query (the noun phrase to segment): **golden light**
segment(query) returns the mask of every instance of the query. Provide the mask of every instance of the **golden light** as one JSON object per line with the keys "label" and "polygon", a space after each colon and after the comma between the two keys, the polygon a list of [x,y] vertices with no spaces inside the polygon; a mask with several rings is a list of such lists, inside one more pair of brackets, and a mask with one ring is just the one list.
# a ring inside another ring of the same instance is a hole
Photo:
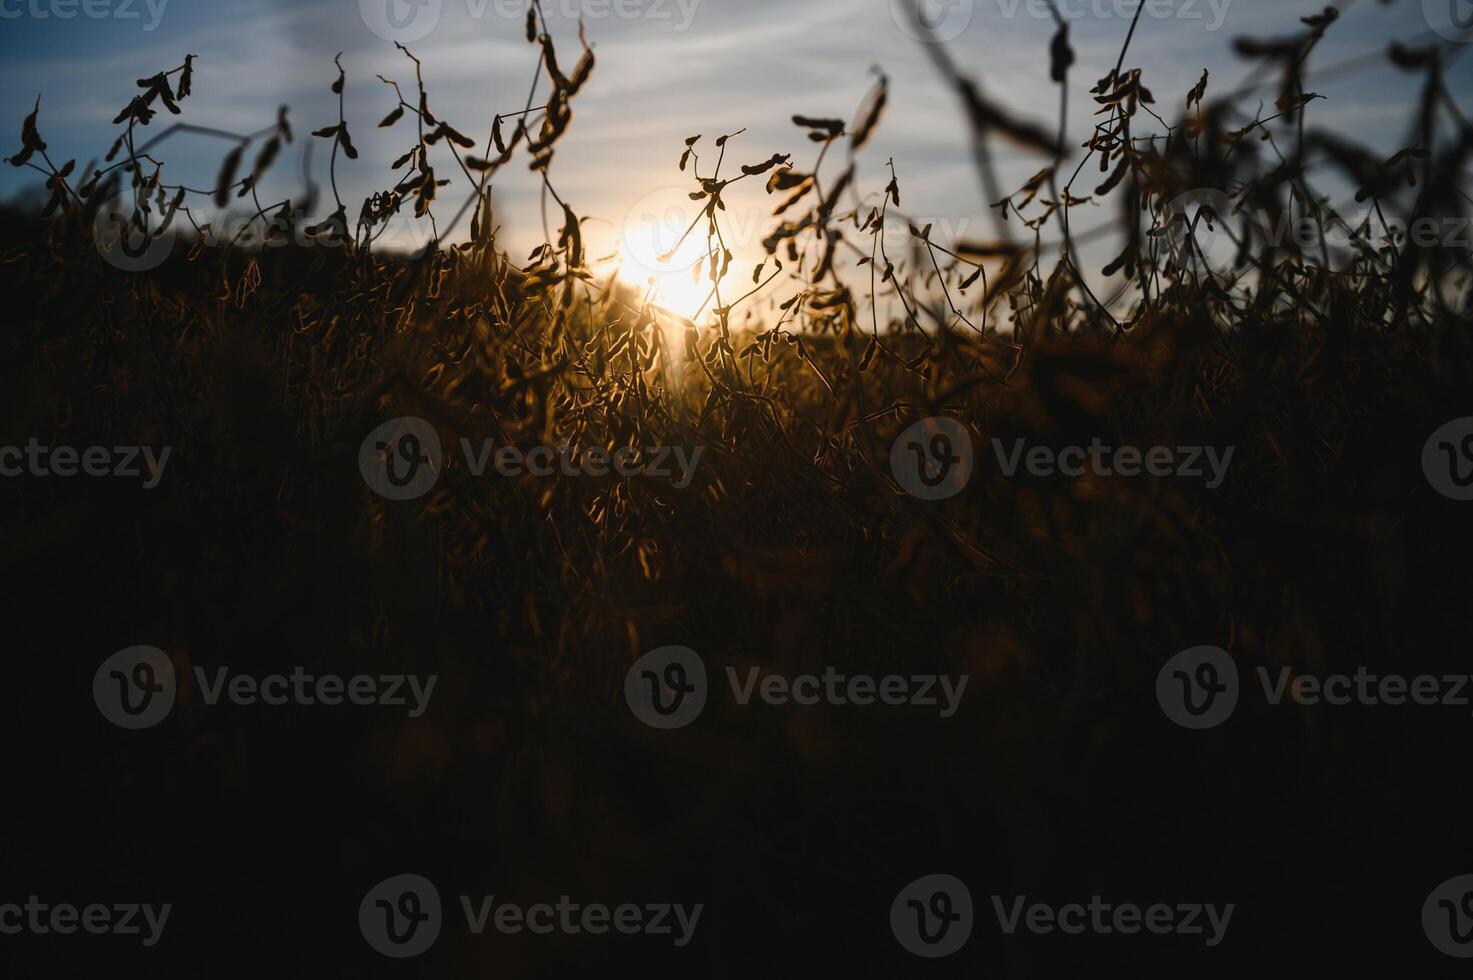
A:
{"label": "golden light", "polygon": [[708,311],[712,304],[706,302],[712,290],[706,261],[709,249],[708,220],[703,216],[704,205],[692,201],[686,191],[667,187],[646,195],[631,208],[624,220],[617,261],[620,277],[649,297],[650,301],[679,317],[693,319],[704,305]]}
{"label": "golden light", "polygon": [[[680,321],[694,321],[697,313],[709,314],[715,304],[712,294],[713,287],[707,275],[702,275],[698,281],[693,281],[691,267],[675,271],[651,273],[632,260],[626,249],[617,256],[595,268],[594,272],[599,278],[614,277],[645,301],[667,312]],[[684,324],[670,323],[665,326],[679,326]]]}
{"label": "golden light", "polygon": [[713,303],[707,302],[712,293],[712,285],[707,277],[701,276],[698,282],[693,282],[689,271],[663,273],[652,277],[652,287],[646,287],[651,293],[650,300],[656,305],[684,319],[695,320],[698,312],[709,312]]}

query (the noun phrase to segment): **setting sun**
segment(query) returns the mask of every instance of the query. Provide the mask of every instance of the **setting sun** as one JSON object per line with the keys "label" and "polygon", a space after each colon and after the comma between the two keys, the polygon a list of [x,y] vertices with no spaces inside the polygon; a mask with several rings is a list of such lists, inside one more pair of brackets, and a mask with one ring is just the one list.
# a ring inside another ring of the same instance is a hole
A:
{"label": "setting sun", "polygon": [[639,289],[648,300],[679,317],[693,320],[704,306],[709,311],[712,289],[707,262],[710,245],[706,219],[702,215],[703,208],[691,201],[687,193],[673,188],[665,188],[645,196],[632,207],[625,220],[615,268],[619,277]]}
{"label": "setting sun", "polygon": [[681,318],[694,321],[700,313],[709,312],[711,305],[708,301],[712,293],[712,286],[704,276],[694,282],[689,271],[658,273],[647,278],[640,286],[646,293],[650,302]]}

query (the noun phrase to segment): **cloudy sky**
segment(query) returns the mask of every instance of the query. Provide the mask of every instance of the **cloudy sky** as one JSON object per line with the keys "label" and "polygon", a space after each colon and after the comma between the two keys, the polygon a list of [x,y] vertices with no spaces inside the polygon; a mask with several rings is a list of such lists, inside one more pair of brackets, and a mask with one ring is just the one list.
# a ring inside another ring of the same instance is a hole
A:
{"label": "cloudy sky", "polygon": [[[905,209],[949,237],[987,237],[990,222],[953,102],[892,6],[904,0],[545,0],[546,14],[568,62],[575,56],[580,15],[599,64],[574,105],[574,122],[553,166],[555,185],[587,222],[592,254],[617,254],[620,240],[686,205],[677,162],[685,137],[747,130],[731,149],[740,164],[791,151],[800,167],[812,159],[811,145],[789,119],[794,113],[851,118],[880,67],[891,79],[891,110],[859,163],[863,190],[877,193],[888,179],[883,165],[892,157],[906,192]],[[184,121],[244,134],[271,125],[278,104],[290,105],[300,144],[310,129],[336,122],[332,57],[340,51],[348,74],[346,117],[362,156],[339,171],[351,215],[364,194],[390,185],[387,164],[406,149],[409,129],[374,129],[394,101],[375,73],[411,83],[412,68],[388,38],[413,38],[436,114],[483,141],[493,114],[522,108],[537,54],[523,39],[524,0],[0,0],[0,126],[8,154],[35,97],[42,95],[41,128],[55,159],[100,157],[112,139],[111,119],[135,92],[134,81],[197,55],[194,94],[185,104]],[[1146,68],[1146,82],[1166,106],[1177,106],[1204,68],[1211,70],[1210,94],[1239,87],[1248,70],[1230,51],[1235,36],[1288,34],[1323,4],[1283,0],[1150,0],[1126,62]],[[1028,117],[1053,125],[1059,96],[1048,78],[1048,43],[1055,29],[1040,0],[926,0],[954,59],[981,80],[986,92]],[[1403,146],[1414,79],[1382,65],[1312,78],[1311,87],[1327,97],[1313,118],[1384,149]],[[1312,64],[1323,70],[1384,49],[1389,39],[1432,40],[1454,14],[1473,16],[1471,0],[1353,0]],[[1114,64],[1128,28],[1135,0],[1059,0],[1077,51],[1070,142],[1081,142],[1091,119],[1083,91]],[[521,166],[497,176],[495,194],[509,241],[519,248],[541,240],[536,182]],[[210,187],[228,143],[185,134],[160,147],[169,180]],[[733,202],[731,221],[744,258],[752,254],[768,205],[754,180],[751,196]],[[1011,188],[1043,164],[1042,159],[1004,149],[999,160]],[[273,201],[292,194],[299,145],[269,190]],[[14,195],[35,177],[3,166],[0,195]],[[1470,59],[1458,59],[1453,77],[1466,91]]]}

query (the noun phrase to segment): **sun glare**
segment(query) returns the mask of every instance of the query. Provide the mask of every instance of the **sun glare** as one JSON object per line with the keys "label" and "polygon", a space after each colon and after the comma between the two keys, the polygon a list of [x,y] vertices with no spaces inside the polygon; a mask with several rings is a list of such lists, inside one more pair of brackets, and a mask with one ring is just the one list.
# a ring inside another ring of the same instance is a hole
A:
{"label": "sun glare", "polygon": [[[712,307],[712,285],[707,275],[703,274],[693,282],[692,263],[686,262],[683,267],[652,270],[634,256],[626,244],[616,260],[607,264],[601,271],[607,275],[615,275],[649,302],[682,319],[693,321],[698,313],[709,313]],[[673,260],[668,266],[678,265]]]}
{"label": "sun glare", "polygon": [[678,317],[693,319],[704,308],[709,311],[712,304],[707,302],[712,292],[707,261],[710,242],[701,206],[692,203],[687,192],[667,187],[646,195],[631,208],[625,220],[618,261],[621,278],[640,289],[654,303]]}
{"label": "sun glare", "polygon": [[704,305],[705,312],[709,312],[711,304],[706,301],[711,295],[712,285],[704,275],[699,282],[692,282],[691,274],[687,271],[661,274],[653,277],[652,302],[673,314],[688,320],[695,320]]}

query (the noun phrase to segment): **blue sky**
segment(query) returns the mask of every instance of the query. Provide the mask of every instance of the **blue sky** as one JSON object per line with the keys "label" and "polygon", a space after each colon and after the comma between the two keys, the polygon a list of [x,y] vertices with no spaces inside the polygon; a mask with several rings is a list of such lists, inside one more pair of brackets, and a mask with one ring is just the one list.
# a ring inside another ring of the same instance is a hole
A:
{"label": "blue sky", "polygon": [[[811,145],[789,120],[793,113],[851,118],[880,65],[892,79],[890,111],[860,161],[866,192],[884,186],[884,162],[893,156],[905,190],[906,210],[958,237],[986,237],[989,222],[953,101],[885,0],[549,0],[547,13],[568,61],[575,50],[580,12],[599,61],[553,167],[556,186],[579,213],[594,216],[586,228],[594,255],[617,252],[621,232],[683,197],[676,162],[686,136],[748,130],[731,148],[740,164],[791,151],[799,164],[812,160]],[[270,125],[278,104],[290,104],[300,143],[311,129],[336,121],[331,57],[341,50],[349,76],[346,112],[361,158],[341,166],[340,181],[352,215],[365,192],[390,185],[387,164],[407,148],[407,132],[373,128],[394,102],[375,72],[409,83],[413,69],[368,23],[394,7],[420,36],[410,46],[423,60],[435,113],[482,141],[493,113],[521,108],[537,55],[522,37],[524,0],[361,0],[0,0],[0,127],[8,154],[19,147],[18,126],[38,93],[42,96],[41,128],[55,159],[98,157],[111,141],[111,119],[134,92],[134,79],[178,65],[187,51],[198,55],[193,94],[182,120],[242,133]],[[1275,0],[1150,0],[1126,64],[1144,66],[1147,83],[1166,107],[1177,106],[1205,67],[1212,72],[1209,94],[1237,86],[1247,69],[1230,51],[1234,36],[1287,34],[1323,4]],[[1057,89],[1048,80],[1047,46],[1054,29],[1037,0],[930,0],[952,54],[997,99],[1050,126],[1057,111]],[[1386,66],[1310,84],[1329,99],[1317,105],[1314,120],[1389,151],[1402,145],[1415,80]],[[1469,13],[1470,0],[1355,0],[1312,64],[1326,66],[1384,48],[1389,39],[1427,40],[1430,18],[1446,20],[1452,4]],[[1083,91],[1113,65],[1128,26],[1133,0],[1062,0],[1077,54],[1070,134],[1081,142],[1091,117]],[[516,247],[541,241],[535,180],[520,165],[499,175],[495,188],[503,226]],[[209,187],[227,144],[187,135],[161,147],[168,179]],[[732,204],[742,242],[760,240],[767,202],[756,185],[752,196]],[[1042,159],[1003,149],[999,160],[1011,188],[1043,164]],[[10,196],[32,180],[24,172],[2,167],[0,195]],[[1456,63],[1454,78],[1466,91],[1470,59]],[[285,179],[264,189],[285,198],[296,186]]]}

